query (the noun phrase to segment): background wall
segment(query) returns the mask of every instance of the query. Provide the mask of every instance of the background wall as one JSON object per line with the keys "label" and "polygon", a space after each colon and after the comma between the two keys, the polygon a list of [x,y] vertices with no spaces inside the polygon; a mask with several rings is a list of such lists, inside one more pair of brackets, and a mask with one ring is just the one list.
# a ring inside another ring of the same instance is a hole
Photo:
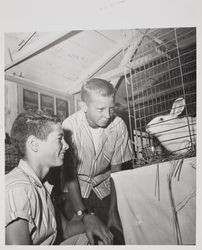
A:
{"label": "background wall", "polygon": [[5,133],[10,133],[11,128],[14,121],[17,115],[18,111],[17,103],[18,105],[17,98],[17,83],[10,81],[5,81]]}

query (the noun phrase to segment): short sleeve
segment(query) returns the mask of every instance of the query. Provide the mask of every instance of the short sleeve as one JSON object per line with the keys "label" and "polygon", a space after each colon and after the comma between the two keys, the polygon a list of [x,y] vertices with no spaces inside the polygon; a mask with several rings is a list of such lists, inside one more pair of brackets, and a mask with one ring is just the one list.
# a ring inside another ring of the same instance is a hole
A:
{"label": "short sleeve", "polygon": [[6,226],[15,220],[20,218],[26,220],[31,224],[32,224],[34,227],[33,222],[31,215],[32,214],[30,202],[31,194],[31,192],[22,185],[18,187],[13,186],[12,188],[6,189],[5,202],[5,222]]}
{"label": "short sleeve", "polygon": [[133,155],[132,151],[131,142],[130,142],[128,133],[126,125],[122,119],[121,120],[117,125],[114,132],[116,133],[116,139],[114,151],[111,163],[113,165],[121,164],[130,160],[133,159]]}

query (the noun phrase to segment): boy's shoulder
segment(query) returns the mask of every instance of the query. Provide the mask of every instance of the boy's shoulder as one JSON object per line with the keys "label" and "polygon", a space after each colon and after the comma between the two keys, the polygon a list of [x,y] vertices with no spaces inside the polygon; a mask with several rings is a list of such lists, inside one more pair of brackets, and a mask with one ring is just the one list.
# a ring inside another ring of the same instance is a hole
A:
{"label": "boy's shoulder", "polygon": [[9,188],[15,186],[23,185],[30,186],[30,181],[28,177],[22,170],[23,169],[21,169],[17,167],[16,167],[12,170],[7,174],[6,173],[5,180],[6,188]]}
{"label": "boy's shoulder", "polygon": [[110,128],[113,128],[119,126],[117,127],[124,126],[125,128],[126,125],[124,121],[120,116],[116,116],[113,120],[110,125]]}
{"label": "boy's shoulder", "polygon": [[76,112],[65,119],[62,123],[62,127],[65,129],[67,127],[71,126],[71,125],[75,126],[79,124],[83,117],[83,112],[84,111],[80,110]]}

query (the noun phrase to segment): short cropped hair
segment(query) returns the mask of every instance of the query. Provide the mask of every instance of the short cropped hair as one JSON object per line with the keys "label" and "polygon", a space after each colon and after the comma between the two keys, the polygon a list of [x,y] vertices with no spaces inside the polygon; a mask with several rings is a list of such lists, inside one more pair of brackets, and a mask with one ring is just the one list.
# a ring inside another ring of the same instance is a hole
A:
{"label": "short cropped hair", "polygon": [[81,100],[84,102],[88,102],[92,94],[95,94],[106,97],[113,96],[114,96],[115,92],[115,90],[112,84],[109,82],[103,79],[96,78],[92,78],[83,84],[81,90]]}
{"label": "short cropped hair", "polygon": [[58,123],[58,119],[56,117],[50,116],[44,113],[39,111],[40,112],[25,112],[18,115],[13,124],[11,131],[11,141],[18,151],[20,158],[24,158],[26,154],[26,142],[29,136],[33,135],[39,139],[44,140],[46,140],[49,133],[53,131],[53,126],[51,125]]}

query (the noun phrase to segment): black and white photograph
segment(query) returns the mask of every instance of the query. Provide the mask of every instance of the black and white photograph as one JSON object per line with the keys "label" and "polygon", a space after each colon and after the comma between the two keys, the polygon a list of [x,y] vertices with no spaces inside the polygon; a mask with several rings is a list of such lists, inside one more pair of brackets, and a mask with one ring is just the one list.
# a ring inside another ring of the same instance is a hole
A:
{"label": "black and white photograph", "polygon": [[[2,179],[2,245],[67,246],[111,246],[132,247],[189,246],[199,247],[201,222],[199,198],[200,138],[199,124],[200,108],[200,86],[198,85],[200,45],[198,39],[201,31],[194,19],[194,12],[190,9],[190,21],[164,24],[160,21],[151,25],[147,20],[143,25],[133,22],[129,25],[91,25],[77,24],[60,25],[54,28],[29,25],[25,28],[6,28],[1,32],[4,40],[3,45],[2,83],[3,95],[1,131],[2,137]],[[96,12],[111,14],[112,9],[117,9],[114,22],[119,22],[119,15],[126,16],[126,5],[136,7],[130,1],[110,0],[92,6],[90,20],[95,18]],[[161,7],[156,13],[167,10]],[[134,10],[144,12],[143,8]]]}

